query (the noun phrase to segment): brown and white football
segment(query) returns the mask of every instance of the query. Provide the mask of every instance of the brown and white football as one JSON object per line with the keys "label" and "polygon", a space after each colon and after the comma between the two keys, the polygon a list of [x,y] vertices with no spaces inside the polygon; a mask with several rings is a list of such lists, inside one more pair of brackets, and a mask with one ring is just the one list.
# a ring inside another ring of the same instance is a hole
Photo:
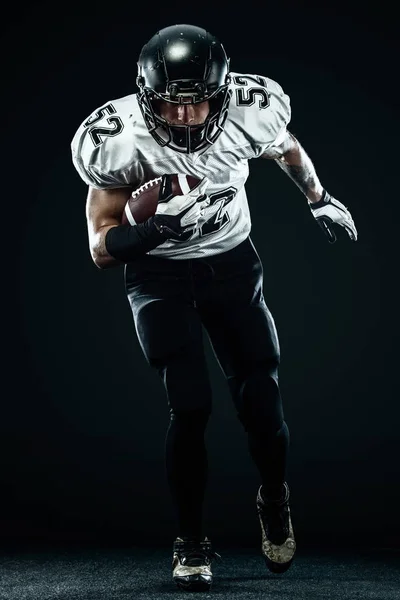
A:
{"label": "brown and white football", "polygon": [[[134,191],[126,204],[122,217],[121,224],[127,224],[134,225],[138,223],[142,223],[155,214],[157,207],[162,176],[147,182]],[[172,191],[174,195],[181,195],[187,193],[195,187],[201,180],[192,176],[181,174],[175,174],[171,176]]]}

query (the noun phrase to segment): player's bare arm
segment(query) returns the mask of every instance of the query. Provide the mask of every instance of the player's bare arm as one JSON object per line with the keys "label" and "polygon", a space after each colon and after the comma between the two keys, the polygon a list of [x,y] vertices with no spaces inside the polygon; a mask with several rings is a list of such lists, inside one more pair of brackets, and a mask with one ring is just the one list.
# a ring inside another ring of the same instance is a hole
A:
{"label": "player's bare arm", "polygon": [[103,269],[114,267],[133,260],[148,251],[162,244],[170,237],[178,238],[185,233],[192,236],[193,230],[202,214],[203,208],[210,202],[204,192],[209,180],[205,177],[196,185],[185,194],[173,194],[171,184],[171,175],[164,175],[161,189],[166,190],[166,197],[161,193],[158,198],[155,214],[143,222],[132,226],[126,223],[122,224],[123,212],[128,201],[132,194],[132,187],[107,190],[99,190],[89,186],[86,211],[87,217],[90,250],[93,260],[98,268]]}
{"label": "player's bare arm", "polygon": [[335,223],[345,228],[351,240],[356,241],[358,236],[351,214],[345,206],[326,191],[320,182],[311,159],[294,135],[289,132],[281,144],[261,155],[262,158],[274,159],[280,167],[295,183],[307,198],[312,214],[332,244],[337,238],[331,224]]}
{"label": "player's bare arm", "polygon": [[314,165],[304,149],[296,138],[289,132],[284,141],[273,153],[269,152],[263,155],[262,158],[274,159],[283,171],[292,179],[307,198],[311,204],[317,202],[322,198],[323,189],[315,170]]}
{"label": "player's bare arm", "polygon": [[98,268],[103,269],[122,264],[107,253],[105,245],[105,237],[109,229],[120,225],[123,212],[126,203],[132,192],[132,188],[119,188],[108,190],[100,190],[89,186],[89,188],[86,205],[86,214],[88,230],[90,251],[93,260]]}

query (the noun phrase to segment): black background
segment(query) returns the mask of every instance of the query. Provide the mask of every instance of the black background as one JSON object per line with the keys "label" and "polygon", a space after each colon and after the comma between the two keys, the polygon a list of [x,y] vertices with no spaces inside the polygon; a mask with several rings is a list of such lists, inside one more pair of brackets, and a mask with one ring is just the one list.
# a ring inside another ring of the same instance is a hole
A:
{"label": "black background", "polygon": [[[0,535],[3,540],[95,540],[123,542],[160,540],[169,544],[177,531],[164,475],[163,450],[168,413],[162,385],[142,357],[124,291],[122,268],[98,271],[89,257],[85,217],[86,188],[71,163],[70,142],[81,121],[103,102],[135,92],[136,60],[141,47],[156,30],[170,24],[186,22],[207,28],[224,42],[233,71],[262,74],[277,80],[292,99],[291,129],[311,156],[324,187],[351,209],[360,237],[355,245],[339,230],[337,244],[330,246],[312,218],[303,195],[272,161],[252,161],[247,187],[253,222],[252,237],[264,264],[264,293],[279,330],[282,355],[280,377],[286,418],[292,435],[288,477],[292,492],[292,511],[298,538],[302,543],[398,545],[400,537],[399,428],[398,355],[398,226],[400,213],[398,187],[398,32],[394,12],[381,3],[359,9],[352,3],[203,3],[113,3],[103,4],[39,3],[29,7],[11,6],[2,26],[3,87],[2,132],[2,210],[3,388],[0,425],[2,502]],[[210,472],[206,509],[207,532],[214,540],[259,544],[254,502],[259,477],[248,455],[245,435],[233,411],[225,382],[208,346],[207,353],[214,390],[214,412],[207,432]]]}

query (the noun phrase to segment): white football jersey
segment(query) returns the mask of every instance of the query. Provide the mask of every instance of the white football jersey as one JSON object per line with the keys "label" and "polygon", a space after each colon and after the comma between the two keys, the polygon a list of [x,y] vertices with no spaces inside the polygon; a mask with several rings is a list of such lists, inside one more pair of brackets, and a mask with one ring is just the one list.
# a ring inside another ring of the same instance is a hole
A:
{"label": "white football jersey", "polygon": [[169,240],[147,253],[173,259],[184,259],[204,257],[227,251],[241,243],[251,232],[251,220],[245,187],[249,171],[248,160],[273,151],[285,138],[287,125],[290,120],[290,100],[278,83],[268,78],[250,74],[230,73],[232,94],[224,130],[213,145],[201,152],[185,154],[158,145],[146,128],[135,94],[107,102],[96,110],[79,128],[74,137],[71,145],[73,162],[81,177],[88,185],[98,189],[129,187],[137,188],[148,181],[166,174],[182,173],[200,178],[207,176],[209,183],[206,192],[210,198],[210,203],[191,238],[183,242]]}

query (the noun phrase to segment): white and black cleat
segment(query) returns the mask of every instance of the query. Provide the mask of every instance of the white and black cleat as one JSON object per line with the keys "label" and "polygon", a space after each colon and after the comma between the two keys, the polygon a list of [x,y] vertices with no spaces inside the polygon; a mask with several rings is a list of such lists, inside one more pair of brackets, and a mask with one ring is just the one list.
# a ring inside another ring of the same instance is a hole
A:
{"label": "white and black cleat", "polygon": [[186,591],[208,591],[212,585],[213,579],[213,575],[211,569],[211,562],[213,558],[221,558],[220,555],[212,551],[211,542],[206,538],[202,541],[198,541],[184,540],[178,537],[173,544],[173,579],[179,588]]}
{"label": "white and black cleat", "polygon": [[270,571],[276,573],[282,573],[288,570],[293,561],[296,550],[296,544],[291,519],[289,504],[289,489],[286,481],[284,484],[284,494],[279,501],[269,501],[264,499],[261,492],[261,485],[258,491],[256,503],[262,534],[262,552],[267,566]]}

